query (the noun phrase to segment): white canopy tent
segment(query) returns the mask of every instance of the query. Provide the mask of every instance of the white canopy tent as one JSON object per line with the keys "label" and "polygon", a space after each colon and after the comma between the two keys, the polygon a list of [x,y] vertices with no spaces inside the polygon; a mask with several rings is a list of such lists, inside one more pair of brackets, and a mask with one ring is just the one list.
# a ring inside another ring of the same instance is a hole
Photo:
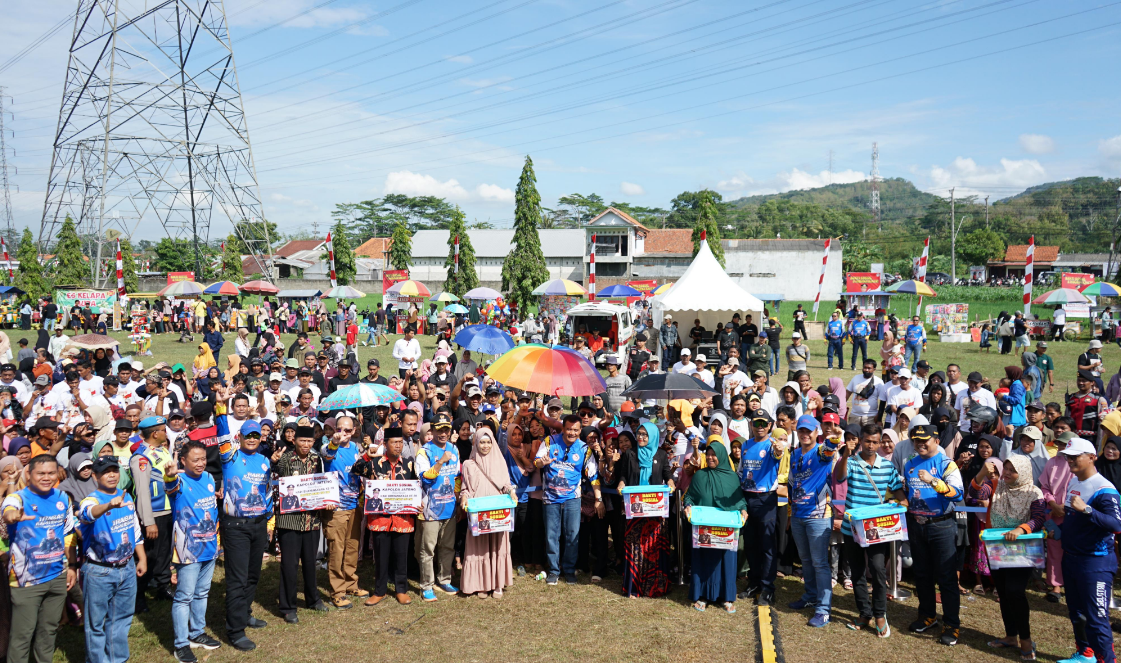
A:
{"label": "white canopy tent", "polygon": [[681,335],[687,338],[694,319],[700,319],[702,327],[715,332],[715,324],[730,322],[733,314],[752,315],[754,323],[762,329],[763,302],[743,289],[731,279],[720,265],[706,242],[701,242],[700,250],[687,270],[668,291],[651,299],[651,307],[654,326],[660,325],[666,314],[670,314],[678,322]]}

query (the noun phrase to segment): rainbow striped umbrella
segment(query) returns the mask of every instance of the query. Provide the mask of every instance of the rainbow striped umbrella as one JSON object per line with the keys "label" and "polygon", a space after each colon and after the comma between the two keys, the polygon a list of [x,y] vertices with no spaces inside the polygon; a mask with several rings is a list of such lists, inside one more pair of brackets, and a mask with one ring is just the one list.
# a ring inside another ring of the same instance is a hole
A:
{"label": "rainbow striped umbrella", "polygon": [[1034,299],[1031,303],[1038,304],[1055,304],[1078,303],[1086,303],[1089,301],[1084,294],[1075,289],[1069,288],[1059,288],[1045,293]]}
{"label": "rainbow striped umbrella", "polygon": [[673,287],[674,283],[666,283],[659,287],[653,291],[653,295],[660,295],[665,293],[669,291],[669,289]]}
{"label": "rainbow striped umbrella", "polygon": [[374,383],[360,383],[341,388],[326,398],[317,408],[321,411],[328,411],[354,409],[360,407],[387,406],[392,403],[405,400],[404,396],[398,391],[387,386]]}
{"label": "rainbow striped umbrella", "polygon": [[236,296],[240,294],[240,289],[237,283],[229,281],[220,281],[208,286],[203,292],[204,294],[217,295],[223,295]]}
{"label": "rainbow striped umbrella", "polygon": [[555,279],[546,282],[534,289],[531,294],[538,296],[547,296],[560,295],[577,296],[586,294],[586,290],[580,285],[573,281],[565,279]]}
{"label": "rainbow striped umbrella", "polygon": [[390,287],[387,292],[407,297],[416,297],[429,298],[431,294],[428,288],[422,282],[411,280],[405,280],[397,283]]}
{"label": "rainbow striped umbrella", "polygon": [[486,373],[504,385],[533,392],[562,396],[589,396],[606,391],[605,381],[596,368],[584,357],[568,347],[556,345],[526,344],[511,349],[490,365]]}
{"label": "rainbow striped umbrella", "polygon": [[1107,282],[1095,282],[1081,291],[1083,295],[1114,297],[1121,296],[1121,287]]}
{"label": "rainbow striped umbrella", "polygon": [[455,302],[459,301],[459,297],[452,293],[446,291],[441,293],[437,296],[431,299],[432,301],[445,302]]}
{"label": "rainbow striped umbrella", "polygon": [[347,299],[360,299],[367,294],[348,285],[338,285],[328,290],[323,296],[324,298]]}
{"label": "rainbow striped umbrella", "polygon": [[157,294],[161,296],[176,296],[180,297],[201,295],[204,291],[203,286],[197,282],[184,280],[173,283],[160,290]]}
{"label": "rainbow striped umbrella", "polygon": [[883,289],[887,292],[897,292],[903,294],[910,294],[929,297],[937,297],[936,292],[928,285],[924,282],[915,280],[907,280],[896,283]]}

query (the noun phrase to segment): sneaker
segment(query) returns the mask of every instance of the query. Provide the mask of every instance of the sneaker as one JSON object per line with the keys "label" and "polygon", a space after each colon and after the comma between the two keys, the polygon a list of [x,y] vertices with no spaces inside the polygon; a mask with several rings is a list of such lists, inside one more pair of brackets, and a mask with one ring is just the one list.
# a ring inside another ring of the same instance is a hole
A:
{"label": "sneaker", "polygon": [[428,589],[422,591],[422,600],[426,602],[433,602],[437,601],[437,597],[432,589]]}
{"label": "sneaker", "polygon": [[245,652],[254,650],[256,648],[256,644],[245,636],[235,641],[231,641],[231,646],[235,649],[239,651]]}
{"label": "sneaker", "polygon": [[774,597],[773,593],[769,592],[761,592],[755,599],[755,605],[761,607],[768,607],[773,603]]}
{"label": "sneaker", "polygon": [[574,585],[578,584],[578,580],[576,574],[566,574],[565,579],[567,584]]}
{"label": "sneaker", "polygon": [[267,626],[267,622],[265,621],[251,616],[247,622],[247,627],[257,629],[264,628]]}
{"label": "sneaker", "polygon": [[937,625],[938,621],[936,618],[930,617],[926,618],[921,618],[913,622],[909,625],[908,630],[915,633],[923,633]]}
{"label": "sneaker", "polygon": [[190,646],[177,648],[175,651],[175,659],[181,663],[197,663],[198,659],[193,653]]}
{"label": "sneaker", "polygon": [[590,579],[592,583],[600,583],[602,580],[601,576],[597,575],[592,575]]}
{"label": "sneaker", "polygon": [[325,613],[330,611],[330,609],[325,602],[321,600],[314,605],[310,609],[319,612],[323,612]]}
{"label": "sneaker", "polygon": [[745,599],[749,599],[754,598],[760,594],[762,590],[761,586],[748,586],[743,593],[742,591],[738,596],[738,598]]}
{"label": "sneaker", "polygon": [[190,648],[201,648],[209,650],[217,649],[221,647],[221,643],[217,640],[204,633],[194,638],[189,638]]}
{"label": "sneaker", "polygon": [[957,644],[959,636],[959,629],[955,628],[944,628],[939,639],[940,643],[947,646],[953,646]]}
{"label": "sneaker", "polygon": [[826,626],[829,622],[830,616],[826,613],[817,613],[807,622],[808,626],[815,628],[821,628]]}
{"label": "sneaker", "polygon": [[449,583],[446,583],[441,585],[439,584],[435,585],[436,588],[446,593],[451,594],[457,594],[459,590],[456,587]]}
{"label": "sneaker", "polygon": [[549,573],[546,578],[546,584],[550,586],[554,586],[558,584],[559,576],[558,574]]}
{"label": "sneaker", "polygon": [[1057,661],[1057,663],[1096,663],[1096,657],[1092,649],[1088,648],[1080,652],[1076,651],[1070,658]]}
{"label": "sneaker", "polygon": [[801,610],[812,605],[812,602],[802,598],[799,599],[788,604],[788,608],[795,610]]}

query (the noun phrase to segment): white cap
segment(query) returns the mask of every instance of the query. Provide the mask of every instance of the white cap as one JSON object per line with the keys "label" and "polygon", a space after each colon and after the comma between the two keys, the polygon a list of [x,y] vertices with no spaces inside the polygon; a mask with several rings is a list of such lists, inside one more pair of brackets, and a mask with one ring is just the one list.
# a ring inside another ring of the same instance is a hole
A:
{"label": "white cap", "polygon": [[690,349],[688,348],[683,348],[680,353],[680,355],[685,356],[689,356],[692,354]]}
{"label": "white cap", "polygon": [[911,378],[913,373],[907,368],[901,368],[898,372],[898,376],[900,379],[907,378]]}
{"label": "white cap", "polygon": [[1070,440],[1065,448],[1058,452],[1070,456],[1078,456],[1084,454],[1097,454],[1096,450],[1092,443],[1083,438],[1076,437]]}
{"label": "white cap", "polygon": [[280,373],[276,372],[272,372],[270,375],[270,382],[273,381],[283,381],[283,377]]}
{"label": "white cap", "polygon": [[664,319],[669,320],[673,319],[671,318],[673,317],[669,314],[664,315]]}
{"label": "white cap", "polygon": [[1101,349],[1103,346],[1100,340],[1095,339],[1089,342],[1089,349]]}
{"label": "white cap", "polygon": [[129,361],[130,364],[133,370],[138,372],[143,371],[144,367],[143,363],[140,361]]}
{"label": "white cap", "polygon": [[448,363],[448,360],[446,355],[440,355],[436,357],[435,358],[434,363],[438,364],[443,363]]}
{"label": "white cap", "polygon": [[695,359],[695,361],[700,362],[707,362],[707,357],[703,354],[698,354]]}
{"label": "white cap", "polygon": [[802,338],[800,332],[793,332],[791,336],[792,339],[798,339]]}

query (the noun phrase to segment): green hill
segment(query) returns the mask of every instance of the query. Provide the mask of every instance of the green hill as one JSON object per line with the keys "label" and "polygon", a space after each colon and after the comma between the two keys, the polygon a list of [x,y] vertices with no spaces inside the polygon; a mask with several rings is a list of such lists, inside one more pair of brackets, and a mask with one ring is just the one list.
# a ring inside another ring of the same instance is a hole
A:
{"label": "green hill", "polygon": [[[870,214],[871,202],[871,183],[867,181],[845,184],[834,184],[819,188],[790,191],[784,193],[749,196],[726,202],[731,208],[744,208],[757,207],[770,200],[784,200],[799,203],[809,203],[836,210],[852,209]],[[891,178],[880,182],[881,215],[884,223],[893,223],[923,215],[927,209],[938,197],[918,189],[908,180],[901,178]]]}

